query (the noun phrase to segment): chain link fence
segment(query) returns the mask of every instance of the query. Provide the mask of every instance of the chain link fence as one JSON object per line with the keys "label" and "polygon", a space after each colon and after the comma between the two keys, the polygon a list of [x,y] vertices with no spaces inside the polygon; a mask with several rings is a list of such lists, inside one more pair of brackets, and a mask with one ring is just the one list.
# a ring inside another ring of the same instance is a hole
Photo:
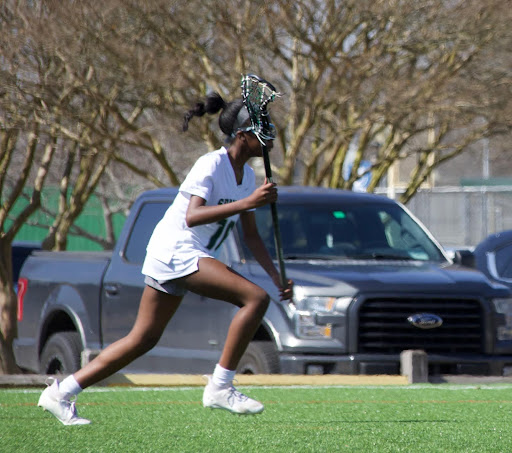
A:
{"label": "chain link fence", "polygon": [[[473,247],[489,235],[503,230],[512,229],[512,186],[456,186],[452,187],[438,187],[419,190],[406,206],[433,234],[444,247],[451,248]],[[395,198],[399,199],[400,189],[395,189]],[[375,193],[387,195],[386,190],[381,189]]]}

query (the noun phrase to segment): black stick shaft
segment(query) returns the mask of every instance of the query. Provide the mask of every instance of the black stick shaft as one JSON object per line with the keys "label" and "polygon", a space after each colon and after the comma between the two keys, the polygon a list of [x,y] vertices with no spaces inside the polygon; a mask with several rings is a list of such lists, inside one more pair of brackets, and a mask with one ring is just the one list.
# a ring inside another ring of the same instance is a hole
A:
{"label": "black stick shaft", "polygon": [[[281,239],[278,216],[277,208],[276,203],[271,203],[271,212],[273,224],[275,247],[277,255],[278,262],[280,275],[280,279],[283,290],[288,287],[284,262]],[[273,182],[272,178],[272,174],[268,150],[266,145],[262,145],[262,151],[264,163],[265,172],[268,182]]]}

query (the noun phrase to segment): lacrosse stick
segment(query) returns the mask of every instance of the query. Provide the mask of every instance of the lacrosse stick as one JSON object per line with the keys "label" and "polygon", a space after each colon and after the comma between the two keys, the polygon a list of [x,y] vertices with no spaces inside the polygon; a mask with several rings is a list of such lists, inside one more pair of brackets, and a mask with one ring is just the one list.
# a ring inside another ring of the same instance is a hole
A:
{"label": "lacrosse stick", "polygon": [[[248,111],[252,127],[252,130],[262,145],[262,150],[265,172],[268,182],[273,183],[271,167],[266,141],[275,139],[275,128],[270,122],[270,118],[267,108],[268,104],[280,95],[273,86],[273,85],[253,74],[249,74],[242,77],[242,96],[244,104]],[[282,289],[288,288],[288,283],[286,277],[279,224],[278,218],[277,207],[275,203],[271,203],[271,210],[273,225],[275,246],[278,260]]]}

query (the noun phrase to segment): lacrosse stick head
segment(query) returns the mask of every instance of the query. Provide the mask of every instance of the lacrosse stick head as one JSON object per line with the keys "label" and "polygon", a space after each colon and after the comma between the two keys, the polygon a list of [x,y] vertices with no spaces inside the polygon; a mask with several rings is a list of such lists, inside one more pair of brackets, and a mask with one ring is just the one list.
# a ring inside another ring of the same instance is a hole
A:
{"label": "lacrosse stick head", "polygon": [[249,74],[242,77],[241,85],[243,102],[248,112],[251,123],[251,129],[262,144],[265,145],[265,141],[276,139],[276,130],[270,119],[270,115],[267,109],[269,103],[273,101],[275,98],[280,96],[272,84],[265,80],[253,74]]}

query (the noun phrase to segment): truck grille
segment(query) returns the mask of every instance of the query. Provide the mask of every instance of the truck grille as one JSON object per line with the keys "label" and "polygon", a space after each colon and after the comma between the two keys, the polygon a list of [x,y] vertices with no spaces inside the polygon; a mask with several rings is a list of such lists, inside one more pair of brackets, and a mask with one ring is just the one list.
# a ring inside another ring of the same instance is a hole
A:
{"label": "truck grille", "polygon": [[[478,301],[469,299],[412,299],[380,298],[365,300],[359,311],[359,331],[358,336],[360,353],[398,353],[407,349],[421,349],[429,353],[480,353],[483,349],[483,314]],[[427,313],[434,314],[442,318],[443,324],[439,327],[432,329],[421,329],[410,324],[407,320],[409,316],[420,313]]]}

